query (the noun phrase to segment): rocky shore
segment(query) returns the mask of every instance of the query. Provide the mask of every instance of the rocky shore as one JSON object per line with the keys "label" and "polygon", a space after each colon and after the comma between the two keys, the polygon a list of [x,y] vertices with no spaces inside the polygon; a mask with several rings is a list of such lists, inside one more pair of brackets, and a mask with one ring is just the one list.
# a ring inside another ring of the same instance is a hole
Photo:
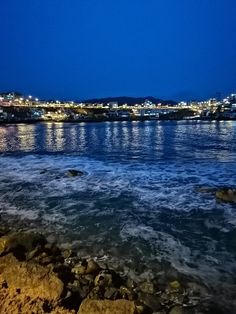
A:
{"label": "rocky shore", "polygon": [[195,282],[190,278],[166,274],[160,272],[155,280],[151,281],[143,279],[135,283],[131,278],[101,265],[92,259],[82,259],[78,257],[77,253],[70,249],[62,249],[55,243],[51,243],[41,234],[25,230],[11,230],[3,225],[0,229],[0,313],[38,313],[67,314],[71,313],[86,314],[109,314],[146,314],[150,313],[163,314],[178,314],[231,313],[229,309],[220,306],[214,301],[208,288],[202,284]]}

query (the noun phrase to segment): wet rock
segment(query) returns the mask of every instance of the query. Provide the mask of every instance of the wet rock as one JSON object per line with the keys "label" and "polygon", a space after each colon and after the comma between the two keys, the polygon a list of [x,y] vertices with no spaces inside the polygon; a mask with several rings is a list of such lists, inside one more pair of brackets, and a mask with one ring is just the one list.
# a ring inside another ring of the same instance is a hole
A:
{"label": "wet rock", "polygon": [[8,228],[4,226],[0,226],[0,237],[2,237],[2,236],[7,234],[9,232],[9,228]]}
{"label": "wet rock", "polygon": [[82,176],[84,173],[81,171],[73,169],[69,169],[66,174],[68,177],[75,177]]}
{"label": "wet rock", "polygon": [[140,293],[139,296],[139,301],[140,301],[149,308],[153,310],[152,311],[156,312],[160,310],[161,310],[162,306],[161,307],[161,302],[160,298],[156,295],[152,295],[143,293]]}
{"label": "wet rock", "polygon": [[76,265],[72,268],[72,272],[76,274],[77,275],[81,275],[86,274],[86,266],[84,265]]}
{"label": "wet rock", "polygon": [[38,256],[42,251],[42,250],[41,246],[36,246],[36,248],[35,248],[31,251],[26,254],[26,260],[30,260]]}
{"label": "wet rock", "polygon": [[64,261],[65,264],[71,266],[71,267],[75,267],[75,266],[78,262],[78,258],[76,257],[67,257],[69,258],[65,258]]}
{"label": "wet rock", "polygon": [[30,297],[35,298],[39,298],[46,299],[51,301],[55,301],[59,299],[62,294],[64,287],[63,282],[58,278],[56,274],[52,272],[49,268],[41,266],[37,264],[29,262],[19,262],[11,253],[5,256],[0,258],[0,273],[2,278],[7,284],[11,288],[15,290],[20,289],[21,292]]}
{"label": "wet rock", "polygon": [[136,308],[134,302],[129,301],[125,300],[118,300],[114,301],[106,300],[95,300],[85,299],[80,306],[78,314],[135,314],[136,310]]}
{"label": "wet rock", "polygon": [[39,246],[44,245],[46,241],[44,237],[41,235],[36,233],[30,232],[17,232],[15,233],[8,234],[6,235],[1,237],[0,240],[0,255],[5,254],[9,252],[14,251],[15,254],[18,255],[23,258],[25,252],[31,251],[35,249],[35,247]]}
{"label": "wet rock", "polygon": [[54,261],[53,257],[49,256],[47,256],[43,257],[40,261],[40,264],[45,265],[45,266],[50,264],[54,263],[55,259]]}
{"label": "wet rock", "polygon": [[128,278],[126,282],[126,284],[127,288],[132,289],[136,288],[137,285],[133,279],[129,278]]}
{"label": "wet rock", "polygon": [[93,284],[94,282],[95,277],[94,274],[87,274],[82,277],[90,283],[88,284]]}
{"label": "wet rock", "polygon": [[132,290],[124,286],[121,286],[119,290],[120,294],[124,300],[125,299],[126,299],[131,301],[137,299],[137,294]]}
{"label": "wet rock", "polygon": [[83,263],[78,264],[73,267],[72,272],[78,275],[82,275],[94,273],[98,272],[100,269],[99,265],[93,260],[85,261],[85,260],[81,262]]}
{"label": "wet rock", "polygon": [[66,249],[62,251],[62,255],[64,259],[70,258],[70,257],[74,256],[74,252],[70,249]]}
{"label": "wet rock", "polygon": [[61,251],[55,243],[47,243],[44,245],[44,249],[43,251],[47,254],[45,255],[50,255],[56,257],[56,256],[60,256],[64,257],[61,255]]}
{"label": "wet rock", "polygon": [[170,281],[169,285],[172,290],[179,290],[181,287],[180,283],[176,280],[171,282]]}
{"label": "wet rock", "polygon": [[231,202],[236,203],[236,189],[226,188],[225,188],[218,190],[216,193],[216,198],[222,201],[229,202]]}
{"label": "wet rock", "polygon": [[67,287],[73,294],[77,293],[80,297],[82,299],[86,298],[90,291],[90,287],[87,285],[85,285],[81,284],[81,282],[77,280],[76,279],[73,283],[69,283],[67,286]]}
{"label": "wet rock", "polygon": [[139,287],[140,287],[140,289],[143,293],[152,294],[154,293],[154,287],[153,283],[149,282],[144,282],[142,283],[141,283]]}
{"label": "wet rock", "polygon": [[199,304],[200,300],[200,298],[198,297],[187,297],[184,303],[183,304],[184,307],[195,307]]}
{"label": "wet rock", "polygon": [[105,287],[101,286],[97,286],[93,288],[89,293],[87,297],[87,298],[96,300],[103,299],[104,299]]}
{"label": "wet rock", "polygon": [[174,307],[170,310],[169,314],[184,314],[183,308],[180,306],[176,306]]}
{"label": "wet rock", "polygon": [[146,310],[144,305],[138,304],[136,304],[136,313],[139,314],[144,314],[146,312],[148,312],[144,310]]}
{"label": "wet rock", "polygon": [[70,282],[74,282],[72,281],[76,278],[74,278],[74,274],[72,272],[71,274],[71,269],[70,267],[65,265],[61,263],[53,263],[52,266],[52,271],[57,274],[58,277],[66,284]]}
{"label": "wet rock", "polygon": [[80,296],[82,299],[86,298],[90,291],[90,287],[87,285],[81,285],[78,287],[78,291],[80,295]]}
{"label": "wet rock", "polygon": [[100,270],[100,268],[98,264],[93,260],[89,260],[87,263],[87,274],[95,273],[96,272]]}
{"label": "wet rock", "polygon": [[113,280],[112,275],[109,271],[105,270],[101,271],[95,278],[94,283],[95,286],[112,286],[113,284]]}
{"label": "wet rock", "polygon": [[117,297],[119,293],[119,292],[116,288],[112,287],[109,287],[105,289],[104,297],[105,299],[109,299],[113,300],[117,299]]}
{"label": "wet rock", "polygon": [[204,286],[194,282],[188,282],[187,285],[187,290],[190,295],[205,296],[207,296],[209,294],[208,289]]}

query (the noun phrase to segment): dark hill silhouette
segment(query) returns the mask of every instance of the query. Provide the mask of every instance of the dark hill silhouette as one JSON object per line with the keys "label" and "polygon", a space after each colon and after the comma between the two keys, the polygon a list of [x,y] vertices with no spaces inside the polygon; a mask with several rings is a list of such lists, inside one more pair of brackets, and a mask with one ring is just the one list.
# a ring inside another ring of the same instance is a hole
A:
{"label": "dark hill silhouette", "polygon": [[133,97],[122,96],[118,97],[113,97],[97,98],[85,100],[83,100],[83,102],[88,103],[102,103],[117,102],[119,105],[124,104],[132,105],[136,104],[140,104],[145,102],[145,100],[148,100],[155,104],[160,103],[165,104],[176,105],[177,103],[177,102],[170,100],[164,100],[150,96],[146,97]]}

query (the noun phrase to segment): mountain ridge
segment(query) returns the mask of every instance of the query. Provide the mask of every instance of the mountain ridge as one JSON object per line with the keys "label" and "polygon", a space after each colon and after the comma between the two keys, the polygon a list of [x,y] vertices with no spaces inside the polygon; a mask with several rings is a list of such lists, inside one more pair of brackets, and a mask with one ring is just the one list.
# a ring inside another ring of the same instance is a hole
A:
{"label": "mountain ridge", "polygon": [[165,104],[176,105],[177,103],[176,101],[170,100],[162,100],[162,99],[151,96],[143,97],[138,97],[122,96],[118,96],[116,97],[106,97],[98,98],[86,99],[82,101],[85,103],[103,103],[116,102],[120,105],[122,104],[126,104],[131,105],[144,103],[146,101],[151,101],[151,102],[156,104],[159,103]]}

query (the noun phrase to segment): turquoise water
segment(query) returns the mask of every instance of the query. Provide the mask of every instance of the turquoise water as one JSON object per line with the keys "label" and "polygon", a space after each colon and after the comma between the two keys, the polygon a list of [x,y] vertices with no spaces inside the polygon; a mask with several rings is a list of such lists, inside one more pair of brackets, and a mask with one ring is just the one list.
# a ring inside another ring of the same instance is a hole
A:
{"label": "turquoise water", "polygon": [[[234,286],[236,278],[236,205],[217,202],[213,193],[201,193],[198,187],[207,187],[236,186],[236,122],[207,122],[189,121],[169,122],[147,121],[145,122],[119,122],[68,124],[58,123],[6,125],[0,126],[0,214],[2,219],[15,224],[43,230],[50,237],[78,249],[78,254],[85,256],[91,255],[113,265],[134,268],[140,273],[146,269],[150,278],[154,275],[161,261],[168,262],[181,272],[202,278],[206,283]],[[85,174],[81,177],[69,178],[65,174],[68,169],[82,170]]]}

